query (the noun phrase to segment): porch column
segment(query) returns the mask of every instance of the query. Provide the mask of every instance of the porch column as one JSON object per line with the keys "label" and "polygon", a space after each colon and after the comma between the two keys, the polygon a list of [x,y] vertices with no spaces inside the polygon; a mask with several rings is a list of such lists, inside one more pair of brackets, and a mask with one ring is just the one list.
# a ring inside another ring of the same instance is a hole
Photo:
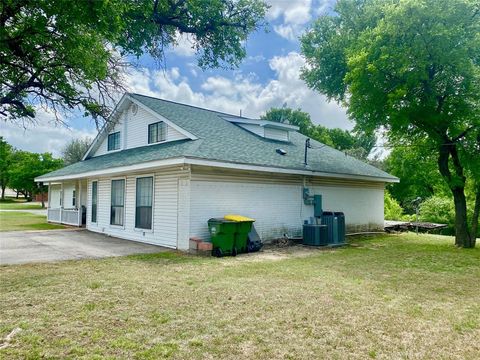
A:
{"label": "porch column", "polygon": [[76,200],[76,204],[78,211],[78,226],[82,226],[82,206],[81,202],[82,194],[82,189],[81,180],[78,180],[77,184],[78,188],[78,195]]}
{"label": "porch column", "polygon": [[47,198],[47,209],[50,209],[51,199],[51,191],[50,182],[48,183]]}
{"label": "porch column", "polygon": [[60,223],[63,223],[63,217],[64,199],[64,193],[63,182],[61,182],[60,197]]}

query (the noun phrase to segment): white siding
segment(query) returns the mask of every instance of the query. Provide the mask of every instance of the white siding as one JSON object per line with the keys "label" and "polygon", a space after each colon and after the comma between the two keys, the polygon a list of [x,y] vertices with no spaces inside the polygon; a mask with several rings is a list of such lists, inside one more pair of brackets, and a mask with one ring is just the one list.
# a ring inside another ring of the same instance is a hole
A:
{"label": "white siding", "polygon": [[[109,134],[115,133],[116,132],[120,132],[120,149],[124,148],[123,147],[125,134],[124,133],[124,114],[118,118],[120,119],[108,133]],[[108,149],[108,134],[103,140],[97,150],[95,151],[94,156],[98,156],[103,155],[110,152],[106,149]]]}
{"label": "white siding", "polygon": [[269,138],[271,139],[285,141],[289,141],[289,132],[284,130],[266,127],[265,126],[264,132],[265,130],[265,138]]}
{"label": "white siding", "polygon": [[261,125],[237,123],[237,125],[259,136],[276,140],[289,141],[289,131],[274,128],[259,126]]}
{"label": "white siding", "polygon": [[55,185],[51,185],[49,188],[49,195],[48,193],[49,199],[49,206],[51,209],[60,208],[60,201],[61,187],[60,183]]}
{"label": "white siding", "polygon": [[[128,111],[126,131],[127,133],[126,148],[133,148],[148,145],[148,125],[154,123],[159,122],[158,118],[154,117],[145,110],[139,107],[137,112],[134,116],[130,111]],[[167,125],[166,126],[166,141],[170,141],[186,139],[187,137],[172,127]]]}
{"label": "white siding", "polygon": [[[72,203],[73,195],[73,191],[76,190],[76,184],[74,183],[64,183],[63,188],[63,194],[64,192],[63,199],[63,204],[62,204],[64,209],[72,209],[76,207]],[[75,195],[78,196],[78,190]]]}
{"label": "white siding", "polygon": [[[117,237],[175,248],[177,247],[177,225],[178,203],[178,179],[183,176],[184,171],[177,169],[172,169],[143,174],[134,174],[126,176],[125,191],[125,215],[123,227],[113,226],[110,225],[110,204],[111,182],[112,178],[89,179],[88,183],[87,216],[87,228],[92,231],[101,232]],[[135,212],[136,176],[149,176],[154,175],[153,230],[145,230],[135,229]],[[98,180],[97,224],[91,222],[91,207],[92,181]]]}
{"label": "white siding", "polygon": [[189,248],[190,228],[190,180],[189,176],[184,178],[180,178],[178,181],[178,206],[177,221],[178,225],[177,240],[178,248],[187,250]]}
{"label": "white siding", "polygon": [[[120,139],[121,149],[127,149],[149,145],[148,142],[148,125],[161,121],[156,117],[155,117],[142,108],[138,108],[137,113],[133,114],[130,106],[119,116],[119,120],[108,134],[120,131]],[[174,128],[166,124],[166,142],[184,139],[187,139],[187,137]],[[108,141],[108,136],[106,136],[93,156],[98,156],[108,153],[107,149]]]}
{"label": "white siding", "polygon": [[239,123],[238,125],[246,130],[251,132],[259,136],[264,137],[265,133],[264,132],[264,128],[258,125],[252,124],[245,124]]}
{"label": "white siding", "polygon": [[[303,222],[313,216],[313,205],[304,205],[302,196],[303,186],[302,179],[289,178],[273,175],[269,178],[256,176],[249,178],[236,176],[196,174],[192,173],[191,189],[191,206],[190,235],[205,238],[209,237],[207,223],[208,219],[214,217],[221,217],[229,213],[244,215],[256,219],[255,226],[263,241],[282,236],[285,232],[291,235],[300,235]],[[383,226],[383,184],[373,185],[336,182],[329,181],[322,185],[317,184],[309,186],[311,194],[319,194],[323,195],[324,210],[344,211],[346,218],[347,227],[351,232],[371,229],[377,229]]]}
{"label": "white siding", "polygon": [[[222,172],[206,168],[194,167],[193,173],[189,169],[171,168],[144,174],[133,174],[126,176],[125,214],[124,227],[110,226],[110,204],[111,178],[89,179],[87,189],[87,228],[92,231],[101,232],[117,237],[181,249],[188,249],[188,237],[195,236],[205,239],[209,237],[207,224],[208,218],[221,217],[229,213],[241,214],[256,219],[255,226],[263,240],[269,240],[281,236],[285,233],[293,236],[300,235],[303,222],[313,216],[313,205],[304,205],[302,195],[304,180],[301,176],[255,174],[251,173],[227,171]],[[383,183],[358,182],[317,178],[305,182],[311,194],[321,194],[323,198],[323,206],[325,210],[343,211],[346,216],[346,221],[349,232],[377,229],[383,226]],[[135,229],[135,195],[136,177],[154,175],[153,231],[146,231]],[[93,180],[98,180],[98,195],[97,224],[91,223],[91,185]]]}

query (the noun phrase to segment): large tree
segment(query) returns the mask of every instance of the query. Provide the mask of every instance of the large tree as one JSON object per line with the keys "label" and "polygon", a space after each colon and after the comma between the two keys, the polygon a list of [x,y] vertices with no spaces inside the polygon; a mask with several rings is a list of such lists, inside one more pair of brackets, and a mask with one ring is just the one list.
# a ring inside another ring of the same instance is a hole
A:
{"label": "large tree", "polygon": [[[406,145],[425,140],[429,151],[435,154],[439,172],[451,191],[455,205],[455,215],[456,245],[464,247],[474,247],[480,200],[480,181],[477,167],[480,150],[480,6],[477,0],[393,0],[389,1],[371,0],[339,0],[333,14],[321,16],[302,38],[302,51],[308,61],[302,76],[309,86],[346,105],[350,116],[356,121],[357,127],[366,131],[385,129],[392,143]],[[475,185],[477,201],[472,222],[468,223],[465,190],[467,176],[471,177]]]}
{"label": "large tree", "polygon": [[5,198],[5,190],[9,182],[9,178],[8,171],[11,164],[11,161],[13,149],[11,145],[9,144],[0,136],[0,177],[1,199],[4,200]]}
{"label": "large tree", "polygon": [[83,157],[89,148],[92,141],[89,137],[85,137],[87,138],[74,139],[69,142],[65,146],[62,150],[62,157],[65,165],[69,165],[77,162],[82,160]]}
{"label": "large tree", "polygon": [[176,45],[180,35],[188,35],[198,57],[200,67],[236,66],[245,56],[245,41],[250,33],[261,27],[267,6],[261,0],[116,0],[74,1],[68,0],[0,0],[0,116],[4,119],[16,120],[34,117],[39,105],[55,110],[79,108],[96,119],[107,118],[114,93],[123,89],[122,77],[126,64],[124,57],[135,58],[149,52],[160,64],[164,64],[165,49]]}
{"label": "large tree", "polygon": [[[54,158],[50,153],[45,153],[41,154],[37,153],[33,153],[25,151],[15,150],[12,155],[12,160],[8,171],[9,177],[9,186],[15,190],[24,194],[30,202],[35,194],[44,193],[47,189],[47,187],[34,181],[35,178],[46,173],[59,169],[63,166],[63,160]],[[42,199],[42,207],[44,207],[43,197]]]}

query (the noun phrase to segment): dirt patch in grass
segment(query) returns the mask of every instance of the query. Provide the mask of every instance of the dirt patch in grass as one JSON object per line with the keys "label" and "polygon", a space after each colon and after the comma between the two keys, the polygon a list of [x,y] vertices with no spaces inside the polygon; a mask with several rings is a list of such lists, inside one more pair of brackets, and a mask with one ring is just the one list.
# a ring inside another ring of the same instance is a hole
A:
{"label": "dirt patch in grass", "polygon": [[0,211],[0,232],[5,231],[13,231],[36,230],[43,230],[62,229],[66,227],[58,224],[52,224],[47,222],[46,216],[33,214],[31,213],[16,211]]}
{"label": "dirt patch in grass", "polygon": [[0,339],[17,327],[22,329],[0,353],[3,358],[68,358],[195,359],[281,359],[344,358],[477,359],[480,352],[480,295],[478,289],[480,249],[462,250],[454,248],[452,239],[436,236],[404,234],[351,240],[355,246],[326,251],[300,247],[267,250],[261,253],[233,258],[202,258],[174,252],[95,260],[70,261],[59,263],[0,267],[0,305],[3,313],[0,319]]}

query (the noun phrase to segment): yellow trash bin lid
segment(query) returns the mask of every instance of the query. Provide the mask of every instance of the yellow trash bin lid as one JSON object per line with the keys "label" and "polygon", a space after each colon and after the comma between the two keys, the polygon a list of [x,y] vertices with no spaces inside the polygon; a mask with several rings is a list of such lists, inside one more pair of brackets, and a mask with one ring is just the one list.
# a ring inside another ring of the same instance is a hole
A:
{"label": "yellow trash bin lid", "polygon": [[239,215],[231,214],[227,214],[229,215],[225,215],[224,218],[226,220],[241,222],[242,221],[255,221],[254,219]]}

